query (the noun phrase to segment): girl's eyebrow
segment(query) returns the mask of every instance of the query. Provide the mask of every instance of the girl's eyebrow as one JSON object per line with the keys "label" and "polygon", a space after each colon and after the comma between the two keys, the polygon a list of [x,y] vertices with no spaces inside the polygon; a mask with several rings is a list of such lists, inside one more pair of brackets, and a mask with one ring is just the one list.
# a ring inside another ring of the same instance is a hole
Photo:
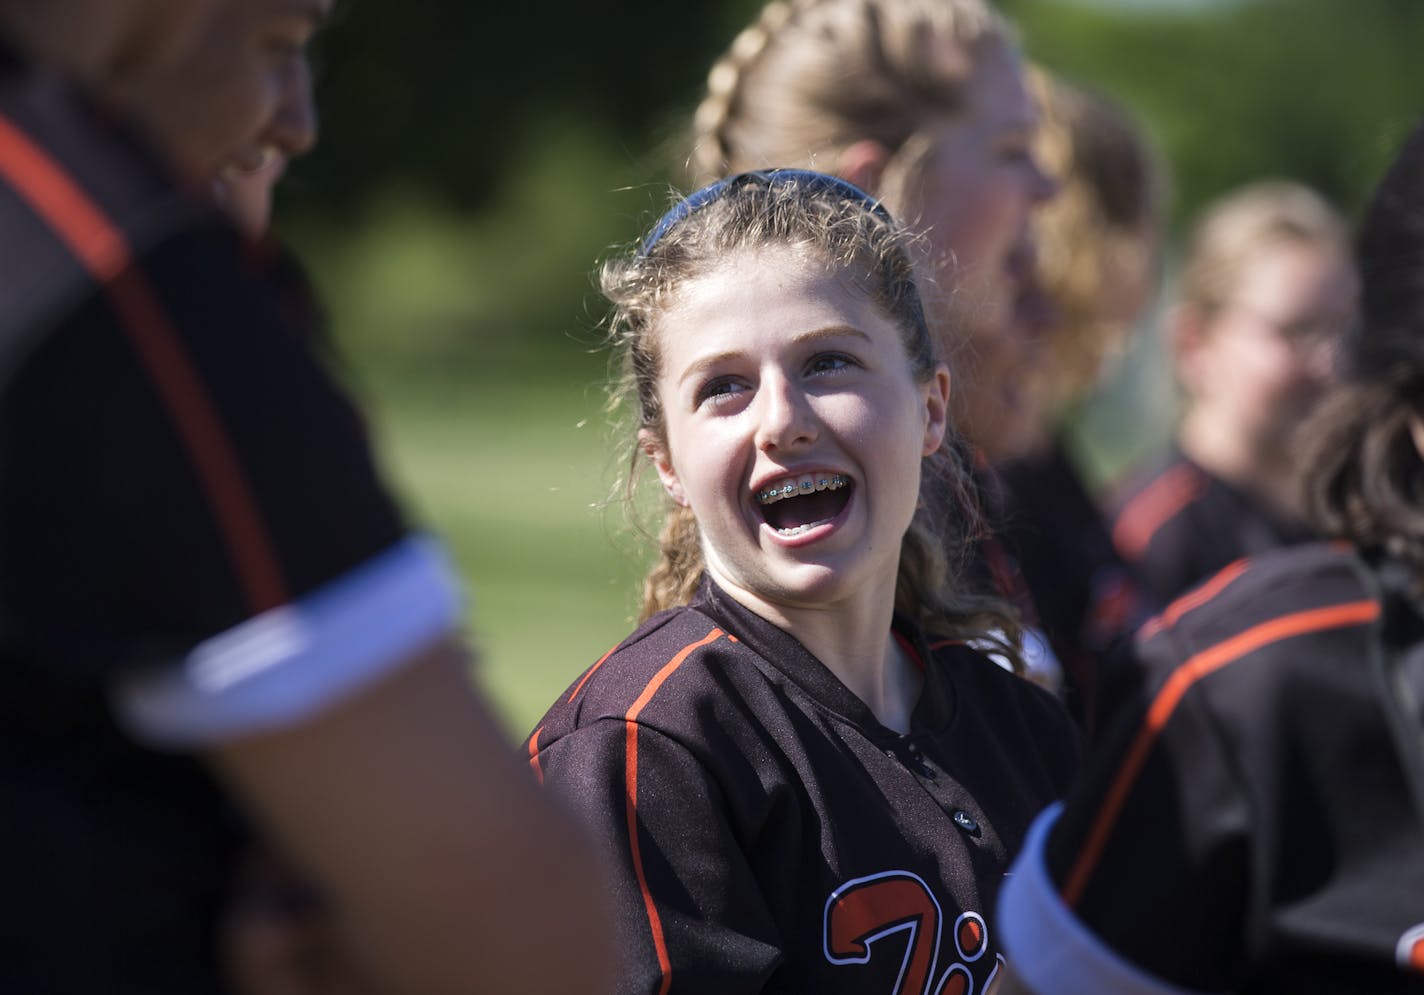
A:
{"label": "girl's eyebrow", "polygon": [[[871,338],[867,333],[856,327],[847,325],[832,325],[806,331],[795,335],[791,341],[795,344],[805,344],[827,339],[844,338],[848,337],[870,342]],[[677,383],[681,385],[706,371],[740,355],[739,351],[730,350],[698,357],[688,364],[678,378]]]}

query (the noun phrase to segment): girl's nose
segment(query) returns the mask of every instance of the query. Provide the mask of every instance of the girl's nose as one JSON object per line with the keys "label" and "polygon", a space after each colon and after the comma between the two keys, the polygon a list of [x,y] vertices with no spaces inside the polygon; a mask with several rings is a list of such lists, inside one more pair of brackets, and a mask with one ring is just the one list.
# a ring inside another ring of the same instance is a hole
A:
{"label": "girl's nose", "polygon": [[783,376],[764,378],[759,390],[756,444],[761,451],[770,452],[797,448],[814,441],[817,433],[815,415],[804,392]]}

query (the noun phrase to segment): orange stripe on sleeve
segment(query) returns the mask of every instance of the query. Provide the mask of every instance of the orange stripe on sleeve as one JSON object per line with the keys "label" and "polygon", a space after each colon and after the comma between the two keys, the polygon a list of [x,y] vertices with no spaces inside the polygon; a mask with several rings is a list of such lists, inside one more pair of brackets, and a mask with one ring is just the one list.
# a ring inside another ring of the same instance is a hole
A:
{"label": "orange stripe on sleeve", "polygon": [[570,694],[569,701],[572,702],[579,694],[587,682],[602,665],[613,653],[621,643],[611,648],[593,665],[589,669],[576,685]]}
{"label": "orange stripe on sleeve", "polygon": [[1076,906],[1098,862],[1125,803],[1157,739],[1185,694],[1195,683],[1216,670],[1264,646],[1303,634],[1369,623],[1379,618],[1380,608],[1376,601],[1364,600],[1333,605],[1286,615],[1258,625],[1194,655],[1175,670],[1154,699],[1143,722],[1111,784],[1083,845],[1066,878],[1061,893],[1064,901],[1070,908]]}
{"label": "orange stripe on sleeve", "polygon": [[529,754],[529,764],[535,775],[537,782],[542,785],[544,781],[544,777],[538,755],[539,751],[538,744],[539,737],[542,732],[543,726],[537,728],[530,738],[528,750]]}
{"label": "orange stripe on sleeve", "polygon": [[662,973],[659,995],[666,995],[671,985],[671,966],[660,917],[647,883],[646,874],[642,863],[637,821],[637,764],[638,744],[636,719],[663,684],[691,653],[721,637],[725,633],[714,627],[705,637],[686,646],[658,671],[625,715],[626,812],[633,866],[649,919],[654,946]]}
{"label": "orange stripe on sleeve", "polygon": [[1146,639],[1175,624],[1188,612],[1200,607],[1213,599],[1244,573],[1250,562],[1243,558],[1231,563],[1199,587],[1171,602],[1161,614],[1148,620],[1140,629],[1138,635],[1139,639]]}
{"label": "orange stripe on sleeve", "polygon": [[1124,506],[1118,515],[1112,531],[1113,542],[1122,556],[1131,563],[1141,559],[1157,531],[1169,520],[1206,490],[1207,481],[1196,468],[1186,463],[1180,463],[1167,470]]}
{"label": "orange stripe on sleeve", "polygon": [[63,242],[108,296],[131,342],[158,393],[212,509],[250,611],[256,613],[285,603],[287,592],[273,547],[247,481],[214,405],[151,285],[133,265],[132,253],[122,233],[55,160],[4,116],[0,116],[0,172]]}
{"label": "orange stripe on sleeve", "polygon": [[46,152],[4,116],[0,114],[0,169],[16,190],[60,237],[88,272],[101,284],[106,283],[131,263],[131,254],[125,238],[88,196]]}

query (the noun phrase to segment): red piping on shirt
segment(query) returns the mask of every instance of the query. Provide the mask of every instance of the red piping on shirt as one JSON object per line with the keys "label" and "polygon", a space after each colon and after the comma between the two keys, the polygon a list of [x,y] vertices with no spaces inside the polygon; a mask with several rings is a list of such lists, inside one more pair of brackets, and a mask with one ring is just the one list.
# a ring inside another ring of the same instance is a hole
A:
{"label": "red piping on shirt", "polygon": [[544,781],[544,777],[538,756],[538,742],[543,726],[539,726],[534,732],[530,738],[528,749],[529,755],[529,764],[535,775],[537,781],[541,786]]}
{"label": "red piping on shirt", "polygon": [[1137,638],[1145,640],[1174,625],[1188,612],[1207,603],[1244,573],[1250,562],[1244,558],[1231,563],[1198,588],[1172,601],[1160,615],[1150,619],[1140,628]]}
{"label": "red piping on shirt", "polygon": [[1128,795],[1136,781],[1156,740],[1185,694],[1195,683],[1216,670],[1264,646],[1299,635],[1372,622],[1380,616],[1380,606],[1373,599],[1339,604],[1289,614],[1257,625],[1192,656],[1173,672],[1153,701],[1143,722],[1111,784],[1083,846],[1073,864],[1061,890],[1063,901],[1071,908],[1076,906],[1099,860]]}
{"label": "red piping on shirt", "polygon": [[897,630],[892,629],[891,634],[896,642],[906,654],[921,673],[925,672],[926,664],[914,644]]}
{"label": "red piping on shirt", "polygon": [[235,569],[249,609],[254,614],[285,603],[288,595],[276,557],[250,488],[213,403],[151,285],[137,268],[123,233],[51,156],[4,116],[0,114],[0,172],[68,248],[108,296],[131,343],[155,387],[205,493]]}
{"label": "red piping on shirt", "polygon": [[578,696],[584,686],[593,675],[601,666],[613,653],[617,648],[617,644],[606,652],[595,664],[591,666],[587,672],[570,693],[569,700],[571,702]]}
{"label": "red piping on shirt", "polygon": [[1113,527],[1112,536],[1115,545],[1122,556],[1130,562],[1138,562],[1145,553],[1152,539],[1161,527],[1185,507],[1205,492],[1208,482],[1195,467],[1187,463],[1179,463],[1168,469],[1122,508]]}
{"label": "red piping on shirt", "polygon": [[625,775],[626,779],[626,812],[633,866],[649,919],[653,942],[662,974],[659,995],[666,995],[671,985],[671,965],[659,914],[648,886],[641,858],[637,821],[637,717],[663,684],[690,654],[724,635],[722,630],[714,627],[705,637],[686,646],[658,671],[625,715],[626,731]]}

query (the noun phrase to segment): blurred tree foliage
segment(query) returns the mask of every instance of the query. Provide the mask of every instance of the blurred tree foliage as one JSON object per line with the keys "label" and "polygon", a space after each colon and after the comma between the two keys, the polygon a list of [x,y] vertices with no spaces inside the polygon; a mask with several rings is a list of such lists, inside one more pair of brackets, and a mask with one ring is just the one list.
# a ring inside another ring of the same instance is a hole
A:
{"label": "blurred tree foliage", "polygon": [[1029,55],[1053,68],[1115,94],[1145,118],[1163,146],[1173,174],[1174,219],[1185,220],[1207,199],[1235,185],[1263,175],[1285,175],[1307,182],[1350,211],[1358,208],[1406,130],[1424,109],[1424,64],[1417,51],[1424,34],[1424,5],[1411,0],[1257,0],[1223,4],[1139,4],[1137,13],[1054,0],[1005,0],[1002,6],[1020,25]]}
{"label": "blurred tree foliage", "polygon": [[[476,635],[489,652],[486,677],[517,730],[526,729],[557,691],[625,629],[646,548],[629,541],[626,558],[611,554],[619,516],[596,509],[615,450],[597,415],[605,358],[593,348],[601,310],[590,277],[596,258],[629,241],[664,207],[682,133],[711,63],[760,6],[760,0],[548,0],[535,6],[464,0],[339,0],[337,20],[322,45],[319,91],[325,126],[318,150],[294,168],[280,191],[279,224],[312,266],[349,368],[419,510],[449,541],[478,596]],[[1098,85],[1140,113],[1159,142],[1173,174],[1173,217],[1179,227],[1210,195],[1262,174],[1286,174],[1313,184],[1353,211],[1424,102],[1424,1],[1394,0],[1002,0],[1032,58],[1081,82]],[[1080,434],[1100,480],[1144,447],[1170,418],[1170,384],[1139,352]]]}
{"label": "blurred tree foliage", "polygon": [[[601,4],[556,0],[535,6],[445,0],[344,0],[323,45],[320,87],[324,129],[323,147],[295,171],[293,201],[301,211],[332,216],[347,214],[393,183],[423,189],[456,210],[489,206],[504,175],[550,116],[602,131],[627,156],[629,183],[663,176],[659,152],[669,148],[698,94],[706,69],[760,6],[753,0],[626,0]],[[1359,202],[1400,132],[1424,104],[1424,61],[1417,52],[1424,35],[1424,5],[1414,0],[1250,0],[1187,3],[1066,0],[1002,0],[1000,5],[1020,27],[1027,53],[1051,67],[1115,93],[1151,121],[1173,166],[1179,218],[1228,185],[1264,173],[1294,174],[1351,207]]]}
{"label": "blurred tree foliage", "polygon": [[[709,65],[761,5],[755,0],[628,0],[599,4],[554,0],[536,6],[444,0],[342,0],[319,54],[323,137],[318,151],[296,165],[281,192],[281,223],[314,264],[351,354],[381,376],[447,378],[459,389],[492,363],[533,358],[598,376],[587,350],[600,312],[589,276],[596,258],[635,235],[664,204],[681,138]],[[1031,57],[1072,78],[1108,90],[1141,115],[1162,147],[1173,177],[1173,220],[1179,227],[1208,197],[1262,174],[1289,175],[1314,185],[1349,210],[1357,209],[1400,137],[1424,104],[1424,2],[1401,0],[1001,0]]]}

